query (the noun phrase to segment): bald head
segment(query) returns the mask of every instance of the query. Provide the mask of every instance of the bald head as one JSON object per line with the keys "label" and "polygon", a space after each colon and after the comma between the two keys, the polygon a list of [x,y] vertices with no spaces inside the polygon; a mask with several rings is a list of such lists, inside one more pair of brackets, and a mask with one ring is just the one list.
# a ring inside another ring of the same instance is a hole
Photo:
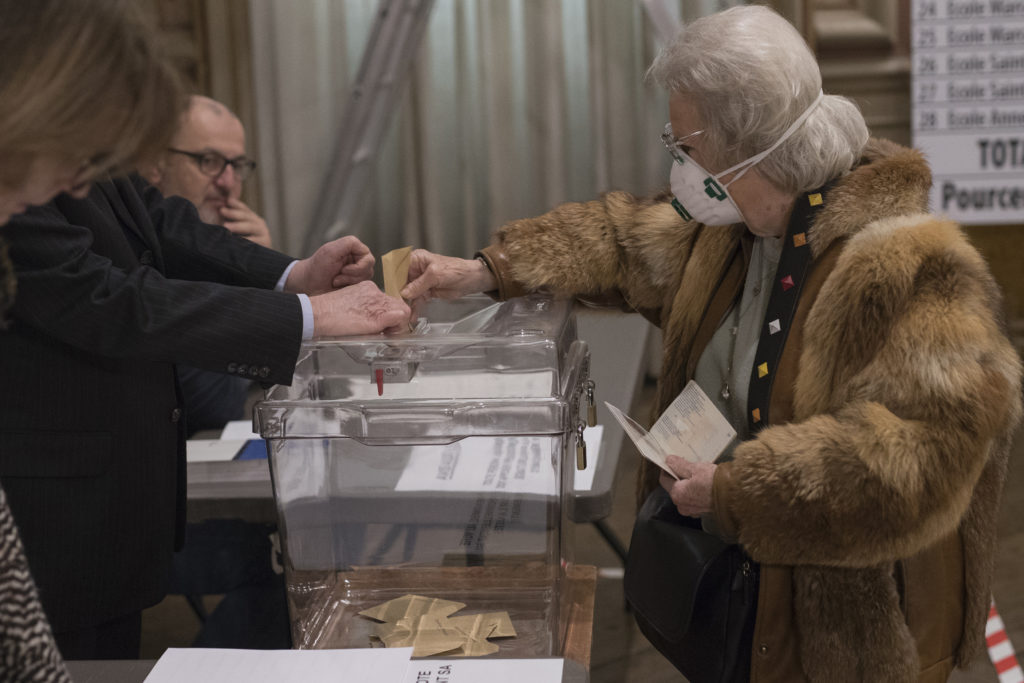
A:
{"label": "bald head", "polygon": [[143,175],[166,196],[179,195],[195,204],[203,221],[223,226],[225,220],[222,211],[229,199],[239,199],[242,191],[242,182],[231,165],[227,165],[217,176],[210,176],[203,173],[196,158],[188,155],[217,154],[228,160],[245,155],[245,131],[240,121],[226,106],[208,97],[197,95],[190,97],[189,107],[183,114],[178,128],[171,142],[169,151],[158,166],[143,170]]}

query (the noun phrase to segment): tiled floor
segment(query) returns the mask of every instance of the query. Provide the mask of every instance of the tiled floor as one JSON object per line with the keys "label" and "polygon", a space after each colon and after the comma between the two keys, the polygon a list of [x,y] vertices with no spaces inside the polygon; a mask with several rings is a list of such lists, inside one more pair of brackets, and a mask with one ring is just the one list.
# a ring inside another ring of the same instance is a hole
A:
{"label": "tiled floor", "polygon": [[[634,625],[631,615],[625,610],[621,581],[617,578],[599,578],[597,589],[592,654],[591,679],[593,683],[658,683],[684,679],[649,645]],[[993,591],[1011,640],[1019,645],[1024,643],[1024,431],[1016,440],[1001,518],[999,554]],[[143,658],[156,658],[169,646],[187,646],[199,626],[195,618],[181,597],[172,597],[144,614]],[[627,443],[620,459],[614,496],[613,513],[607,521],[609,526],[623,542],[628,542],[633,516],[633,485],[639,457]],[[621,567],[617,557],[594,528],[581,524],[575,530],[576,560],[580,562],[614,570]],[[986,660],[974,662],[969,671],[957,672],[951,680],[957,683],[997,682],[995,671]],[[645,414],[644,403],[651,400],[652,388],[647,385],[637,398],[631,414]]]}

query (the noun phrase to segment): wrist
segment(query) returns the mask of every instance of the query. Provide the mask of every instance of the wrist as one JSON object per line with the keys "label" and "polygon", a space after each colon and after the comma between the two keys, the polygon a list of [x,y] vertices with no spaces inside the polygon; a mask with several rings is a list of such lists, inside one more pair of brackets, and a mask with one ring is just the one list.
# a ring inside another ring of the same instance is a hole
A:
{"label": "wrist", "polygon": [[321,316],[323,310],[322,295],[315,295],[313,296],[308,296],[312,318],[313,336],[319,336]]}
{"label": "wrist", "polygon": [[484,292],[496,290],[498,287],[497,279],[486,259],[478,254],[475,258],[479,265],[477,273],[477,277],[480,284],[478,291]]}
{"label": "wrist", "polygon": [[291,268],[284,283],[283,291],[291,293],[301,293],[305,291],[302,285],[302,270],[306,260],[297,260]]}

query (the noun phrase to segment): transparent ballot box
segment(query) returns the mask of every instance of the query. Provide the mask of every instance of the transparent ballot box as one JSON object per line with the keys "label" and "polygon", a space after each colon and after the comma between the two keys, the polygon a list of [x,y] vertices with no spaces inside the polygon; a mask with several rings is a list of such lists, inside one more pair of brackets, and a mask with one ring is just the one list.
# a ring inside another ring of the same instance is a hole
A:
{"label": "transparent ballot box", "polygon": [[537,294],[498,304],[484,295],[428,302],[408,334],[309,341],[303,345],[292,386],[274,386],[254,410],[258,430],[267,441],[283,551],[294,645],[300,648],[379,647],[379,622],[358,613],[410,593],[465,604],[453,616],[507,612],[516,636],[493,639],[500,657],[561,656],[566,631],[565,570],[572,560],[563,500],[570,492],[578,448],[583,447],[583,415],[592,399],[587,345],[578,339],[570,302]]}

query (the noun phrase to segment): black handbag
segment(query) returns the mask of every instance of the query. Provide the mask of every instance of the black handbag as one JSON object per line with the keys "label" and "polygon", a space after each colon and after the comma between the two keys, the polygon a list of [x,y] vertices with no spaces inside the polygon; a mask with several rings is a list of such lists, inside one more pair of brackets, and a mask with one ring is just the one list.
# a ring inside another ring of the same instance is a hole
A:
{"label": "black handbag", "polygon": [[692,683],[721,683],[749,680],[751,649],[758,591],[758,566],[736,545],[729,544],[701,529],[700,520],[680,515],[665,490],[659,487],[652,492],[641,508],[635,523],[626,563],[624,586],[627,600],[644,635]]}

